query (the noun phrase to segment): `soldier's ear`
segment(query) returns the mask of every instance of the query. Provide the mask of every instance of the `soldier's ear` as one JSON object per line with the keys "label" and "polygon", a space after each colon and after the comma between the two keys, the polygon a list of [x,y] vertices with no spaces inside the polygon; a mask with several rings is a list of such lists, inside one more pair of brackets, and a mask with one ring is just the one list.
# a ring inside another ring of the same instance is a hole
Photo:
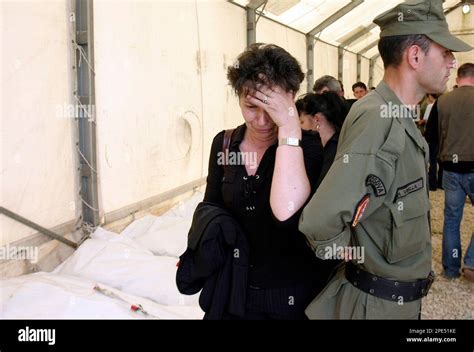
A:
{"label": "soldier's ear", "polygon": [[421,48],[417,45],[411,45],[407,50],[407,59],[410,66],[417,69],[421,62],[420,58],[423,52]]}

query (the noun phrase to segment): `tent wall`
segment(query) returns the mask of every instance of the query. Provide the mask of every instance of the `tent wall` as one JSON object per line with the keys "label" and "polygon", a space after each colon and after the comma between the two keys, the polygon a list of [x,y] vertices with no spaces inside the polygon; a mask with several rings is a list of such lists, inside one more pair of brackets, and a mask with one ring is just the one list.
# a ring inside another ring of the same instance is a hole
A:
{"label": "tent wall", "polygon": [[[257,42],[268,43],[273,43],[285,49],[297,59],[301,66],[304,73],[306,74],[307,69],[306,46],[306,40],[303,34],[272,21],[261,17],[257,25]],[[307,84],[306,77],[302,83],[298,94],[302,94],[306,93]]]}
{"label": "tent wall", "polygon": [[332,46],[320,41],[316,41],[314,49],[314,58],[315,56],[314,65],[314,79],[316,80],[320,77],[324,75],[330,75],[337,78],[338,76],[338,51],[337,47]]}
{"label": "tent wall", "polygon": [[[236,124],[233,114],[235,103],[225,81],[225,69],[245,46],[245,31],[244,12],[229,4],[223,3],[166,2],[119,2],[114,4],[95,1],[95,31],[96,71],[102,73],[96,77],[97,119],[101,209],[103,213],[108,213],[204,177],[207,173],[208,154],[213,135],[224,128]],[[216,31],[218,18],[229,18],[219,26]],[[227,41],[232,36],[237,40]]]}
{"label": "tent wall", "polygon": [[[76,175],[77,159],[75,150],[73,99],[73,72],[71,68],[73,64],[71,41],[72,36],[69,19],[69,3],[64,1],[31,1],[27,2],[0,2],[1,30],[1,154],[2,161],[0,204],[4,207],[47,228],[53,228],[63,224],[63,231],[68,232],[74,228],[73,222],[79,210],[76,192],[77,188]],[[27,238],[36,231],[0,214],[0,245]]]}
{"label": "tent wall", "polygon": [[361,64],[361,81],[366,84],[368,89],[370,90],[369,83],[369,73],[370,63],[368,58],[362,57]]}
{"label": "tent wall", "polygon": [[376,86],[382,81],[384,74],[384,68],[382,59],[379,56],[375,61],[373,75],[373,82],[372,82],[374,87],[378,87]]}
{"label": "tent wall", "polygon": [[357,55],[353,53],[345,51],[343,58],[343,77],[342,81],[344,86],[345,96],[347,99],[354,98],[352,91],[352,85],[357,82]]}
{"label": "tent wall", "polygon": [[[471,13],[465,16],[462,12],[462,7],[459,7],[455,10],[447,15],[447,18],[451,32],[455,33],[459,38],[467,43],[473,47],[474,47],[474,15],[472,11],[474,11],[474,7],[472,4],[471,7]],[[474,56],[473,51],[469,51],[471,52],[455,53],[455,55],[457,62],[457,67],[458,67],[467,62],[474,63]],[[453,69],[449,80],[447,84],[448,86],[448,90],[452,90],[453,86],[457,84],[456,83],[457,69]]]}

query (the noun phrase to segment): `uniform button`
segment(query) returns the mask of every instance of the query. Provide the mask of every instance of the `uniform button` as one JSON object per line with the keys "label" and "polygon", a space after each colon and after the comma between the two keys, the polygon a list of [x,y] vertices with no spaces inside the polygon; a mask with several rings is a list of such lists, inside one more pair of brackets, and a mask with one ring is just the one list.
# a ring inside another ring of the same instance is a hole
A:
{"label": "uniform button", "polygon": [[394,299],[396,299],[396,295],[392,295],[392,299],[396,300]]}
{"label": "uniform button", "polygon": [[397,286],[398,286],[398,282],[395,282],[394,285]]}
{"label": "uniform button", "polygon": [[374,293],[374,289],[370,289],[369,293],[370,292],[372,295]]}
{"label": "uniform button", "polygon": [[377,277],[373,277],[373,279],[372,277],[373,281],[377,281]]}

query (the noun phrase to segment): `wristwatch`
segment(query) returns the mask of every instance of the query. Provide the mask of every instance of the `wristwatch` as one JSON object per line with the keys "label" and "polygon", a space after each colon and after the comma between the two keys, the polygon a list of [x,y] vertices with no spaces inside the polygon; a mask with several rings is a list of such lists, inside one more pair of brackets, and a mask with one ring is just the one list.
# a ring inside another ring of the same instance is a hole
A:
{"label": "wristwatch", "polygon": [[285,145],[294,146],[296,147],[301,146],[301,140],[297,138],[291,137],[287,138],[279,138],[278,141],[278,146]]}

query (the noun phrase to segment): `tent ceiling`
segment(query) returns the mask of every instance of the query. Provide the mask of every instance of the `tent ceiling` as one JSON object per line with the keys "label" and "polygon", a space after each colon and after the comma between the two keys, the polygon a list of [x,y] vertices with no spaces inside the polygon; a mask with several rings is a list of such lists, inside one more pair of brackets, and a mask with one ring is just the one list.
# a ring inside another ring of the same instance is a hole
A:
{"label": "tent ceiling", "polygon": [[[316,37],[328,43],[338,46],[344,42],[346,49],[356,53],[362,51],[371,45],[378,39],[380,31],[378,27],[373,25],[372,21],[375,17],[399,3],[404,2],[400,0],[366,0],[354,8],[348,13],[318,33]],[[336,13],[353,1],[350,0],[268,0],[263,11],[263,16],[272,19],[289,27],[304,33],[308,33],[332,15]],[[230,2],[233,2],[245,7],[259,2],[255,0],[234,0]],[[443,6],[447,10],[458,4],[461,0],[446,0]],[[375,46],[365,52],[364,55],[369,58],[377,54],[377,47]],[[356,34],[367,32],[357,39],[348,43],[347,41]],[[265,3],[265,1],[260,1],[260,3]],[[257,10],[262,10],[262,6]]]}

